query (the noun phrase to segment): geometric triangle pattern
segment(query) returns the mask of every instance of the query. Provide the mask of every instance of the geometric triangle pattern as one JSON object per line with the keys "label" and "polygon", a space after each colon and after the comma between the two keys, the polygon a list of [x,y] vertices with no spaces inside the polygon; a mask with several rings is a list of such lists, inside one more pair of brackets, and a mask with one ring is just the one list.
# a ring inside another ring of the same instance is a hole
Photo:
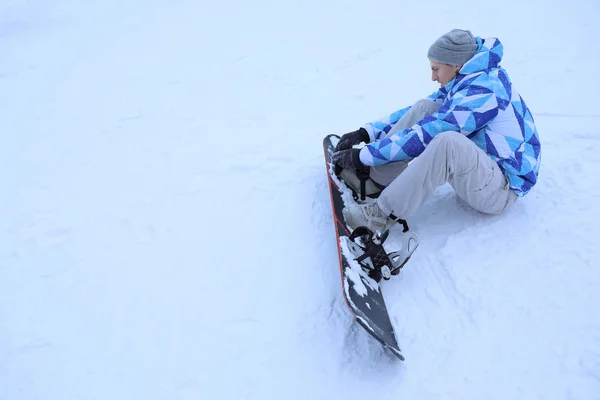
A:
{"label": "geometric triangle pattern", "polygon": [[442,104],[438,111],[425,117],[412,127],[400,131],[388,138],[384,137],[411,107],[406,107],[378,120],[364,125],[372,140],[361,150],[360,157],[364,164],[374,166],[413,159],[421,154],[437,134],[447,131],[457,131],[468,137],[494,160],[508,178],[510,187],[517,195],[522,196],[528,193],[537,181],[541,157],[541,149],[537,129],[531,113],[521,96],[514,89],[507,73],[500,65],[503,53],[503,46],[497,38],[484,39],[476,37],[479,47],[475,54],[461,69],[455,78],[428,98]]}

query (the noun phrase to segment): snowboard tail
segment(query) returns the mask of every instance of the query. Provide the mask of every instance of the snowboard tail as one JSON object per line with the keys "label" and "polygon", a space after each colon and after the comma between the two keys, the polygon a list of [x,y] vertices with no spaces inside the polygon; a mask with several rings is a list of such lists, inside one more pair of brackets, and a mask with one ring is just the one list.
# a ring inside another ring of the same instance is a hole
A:
{"label": "snowboard tail", "polygon": [[381,275],[375,276],[371,273],[378,270],[365,268],[365,263],[361,260],[365,259],[365,247],[361,246],[345,224],[342,212],[346,201],[354,201],[354,197],[350,190],[344,190],[331,161],[331,156],[339,139],[338,135],[327,135],[323,141],[334,223],[336,232],[338,248],[339,262],[344,298],[357,323],[401,360],[405,360],[400,350],[384,299],[380,284]]}

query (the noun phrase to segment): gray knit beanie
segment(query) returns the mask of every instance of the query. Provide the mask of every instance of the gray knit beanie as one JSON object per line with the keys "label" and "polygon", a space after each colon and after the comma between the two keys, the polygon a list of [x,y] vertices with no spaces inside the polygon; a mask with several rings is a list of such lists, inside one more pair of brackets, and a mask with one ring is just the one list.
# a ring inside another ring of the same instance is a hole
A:
{"label": "gray knit beanie", "polygon": [[436,40],[429,49],[428,54],[428,59],[438,62],[451,65],[462,66],[474,56],[478,48],[477,41],[469,30],[454,29]]}

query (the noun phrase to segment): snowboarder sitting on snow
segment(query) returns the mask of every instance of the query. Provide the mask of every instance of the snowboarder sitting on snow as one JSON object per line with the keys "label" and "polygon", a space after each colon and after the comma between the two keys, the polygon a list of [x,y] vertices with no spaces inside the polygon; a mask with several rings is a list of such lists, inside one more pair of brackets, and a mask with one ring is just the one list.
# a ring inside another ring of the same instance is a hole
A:
{"label": "snowboarder sitting on snow", "polygon": [[[449,181],[459,197],[476,210],[490,214],[499,214],[511,207],[518,197],[526,195],[536,183],[540,161],[540,143],[532,115],[523,100],[513,87],[506,71],[499,66],[504,48],[498,39],[474,37],[470,31],[455,29],[438,38],[428,50],[433,82],[438,81],[441,87],[437,92],[411,106],[395,112],[381,120],[366,124],[358,130],[343,135],[331,160],[343,168],[340,176],[348,186],[358,191],[360,184],[355,171],[366,166],[370,167],[370,176],[366,184],[366,195],[377,198],[376,202],[351,204],[344,209],[344,217],[352,229],[364,225],[373,230],[387,230],[396,222],[405,220],[421,206],[436,187]],[[360,149],[352,147],[362,142],[368,143]]]}

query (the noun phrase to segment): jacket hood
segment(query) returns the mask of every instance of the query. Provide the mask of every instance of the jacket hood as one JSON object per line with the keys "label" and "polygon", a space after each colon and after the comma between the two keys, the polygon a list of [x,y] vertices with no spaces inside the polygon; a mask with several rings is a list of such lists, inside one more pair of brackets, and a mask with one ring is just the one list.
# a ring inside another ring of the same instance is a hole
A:
{"label": "jacket hood", "polygon": [[496,38],[489,38],[483,39],[479,37],[475,37],[478,45],[478,49],[472,58],[464,64],[459,73],[465,75],[488,70],[499,67],[503,54],[503,44]]}

